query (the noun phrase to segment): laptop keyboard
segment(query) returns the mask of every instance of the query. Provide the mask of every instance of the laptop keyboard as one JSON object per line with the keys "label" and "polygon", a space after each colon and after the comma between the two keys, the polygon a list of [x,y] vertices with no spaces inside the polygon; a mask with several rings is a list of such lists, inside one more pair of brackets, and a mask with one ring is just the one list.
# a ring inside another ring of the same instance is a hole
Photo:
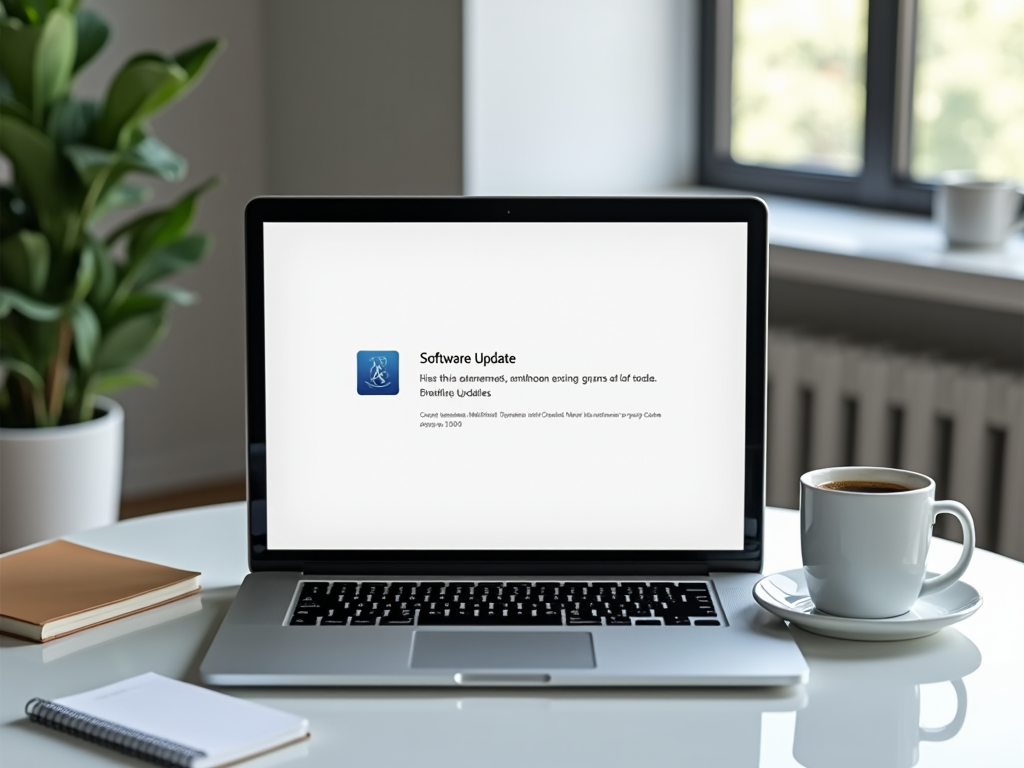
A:
{"label": "laptop keyboard", "polygon": [[441,582],[302,581],[298,588],[298,597],[288,624],[295,626],[349,626],[394,625],[438,626],[473,625],[529,626],[548,625],[658,626],[721,625],[706,583],[698,582]]}

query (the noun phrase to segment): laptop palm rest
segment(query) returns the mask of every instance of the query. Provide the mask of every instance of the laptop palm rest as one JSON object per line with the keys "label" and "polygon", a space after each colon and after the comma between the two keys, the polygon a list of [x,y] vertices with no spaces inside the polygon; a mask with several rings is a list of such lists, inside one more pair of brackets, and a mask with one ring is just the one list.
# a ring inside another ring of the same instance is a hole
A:
{"label": "laptop palm rest", "polygon": [[412,643],[411,668],[437,668],[463,670],[480,669],[583,669],[596,667],[590,632],[560,632],[438,631],[415,631]]}

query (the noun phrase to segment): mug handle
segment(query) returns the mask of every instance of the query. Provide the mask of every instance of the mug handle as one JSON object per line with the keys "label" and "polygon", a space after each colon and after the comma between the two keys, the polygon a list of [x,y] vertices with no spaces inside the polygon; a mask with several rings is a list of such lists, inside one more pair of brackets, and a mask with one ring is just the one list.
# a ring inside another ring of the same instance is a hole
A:
{"label": "mug handle", "polygon": [[[1019,209],[1017,216],[1010,226],[1008,234],[1012,234],[1018,231],[1024,230],[1024,212]],[[1018,188],[1017,191],[1021,198],[1024,198],[1024,184]]]}
{"label": "mug handle", "polygon": [[966,718],[967,704],[967,693],[962,678],[951,682],[956,693],[957,701],[957,711],[952,721],[941,728],[933,728],[919,727],[919,740],[924,741],[938,742],[953,738],[960,730]]}
{"label": "mug handle", "polygon": [[972,516],[966,507],[958,502],[949,500],[933,502],[932,523],[940,513],[950,513],[959,519],[963,532],[963,546],[959,560],[953,568],[945,573],[925,580],[918,596],[923,596],[943,590],[950,586],[961,578],[966,570],[972,558],[975,547],[975,532]]}

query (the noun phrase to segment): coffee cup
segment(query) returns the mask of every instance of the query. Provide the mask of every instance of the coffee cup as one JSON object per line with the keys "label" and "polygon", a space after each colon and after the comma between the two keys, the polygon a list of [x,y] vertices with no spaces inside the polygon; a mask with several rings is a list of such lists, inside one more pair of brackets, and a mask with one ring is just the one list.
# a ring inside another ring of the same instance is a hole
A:
{"label": "coffee cup", "polygon": [[[842,467],[813,470],[800,478],[801,547],[809,595],[817,610],[836,616],[867,619],[889,618],[906,613],[918,598],[949,587],[963,576],[973,555],[975,540],[973,520],[968,509],[957,501],[935,501],[935,482],[924,474],[898,469],[871,467]],[[944,512],[960,519],[964,543],[958,563],[946,573],[926,579],[926,561],[936,517]]]}
{"label": "coffee cup", "polygon": [[933,218],[945,234],[951,246],[986,247],[1000,247],[1011,233],[1024,228],[1024,218],[1021,214],[1024,191],[1014,182],[1007,180],[986,180],[971,172],[957,171],[944,174],[935,189],[933,201]]}

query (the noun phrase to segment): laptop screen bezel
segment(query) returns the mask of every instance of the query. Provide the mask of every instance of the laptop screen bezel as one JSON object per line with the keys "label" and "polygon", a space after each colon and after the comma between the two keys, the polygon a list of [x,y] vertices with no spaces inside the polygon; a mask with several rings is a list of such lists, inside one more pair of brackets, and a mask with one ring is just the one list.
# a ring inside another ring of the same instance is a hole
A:
{"label": "laptop screen bezel", "polygon": [[[294,571],[342,574],[539,574],[562,575],[697,574],[715,571],[758,572],[762,569],[765,472],[767,285],[767,207],[757,197],[663,197],[511,198],[487,197],[261,197],[250,201],[245,210],[245,278],[246,282],[248,555],[250,571]],[[267,547],[266,380],[263,231],[265,222],[561,222],[613,222],[734,222],[747,224],[747,283],[744,492],[743,496],[744,542],[742,550],[656,550],[624,551],[594,550],[272,550]]]}

